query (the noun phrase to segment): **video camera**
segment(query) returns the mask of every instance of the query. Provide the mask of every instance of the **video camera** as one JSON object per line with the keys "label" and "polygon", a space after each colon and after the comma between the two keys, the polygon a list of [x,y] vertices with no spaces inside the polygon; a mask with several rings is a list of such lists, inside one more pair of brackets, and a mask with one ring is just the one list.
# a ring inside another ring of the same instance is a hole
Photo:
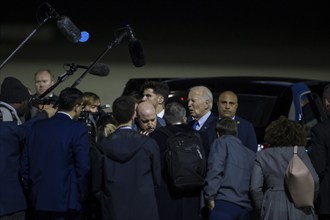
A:
{"label": "video camera", "polygon": [[34,95],[35,96],[31,96],[29,101],[33,106],[42,105],[48,105],[53,104],[51,105],[56,105],[58,101],[58,97],[57,96],[45,97],[40,99],[38,96]]}

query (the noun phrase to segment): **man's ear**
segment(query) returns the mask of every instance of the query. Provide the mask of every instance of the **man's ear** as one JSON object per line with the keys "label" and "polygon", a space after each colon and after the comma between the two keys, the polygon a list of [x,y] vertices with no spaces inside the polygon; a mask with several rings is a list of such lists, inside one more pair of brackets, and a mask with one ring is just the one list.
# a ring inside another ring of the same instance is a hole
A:
{"label": "man's ear", "polygon": [[209,100],[205,100],[205,103],[208,109],[210,106],[210,101]]}
{"label": "man's ear", "polygon": [[164,97],[160,95],[158,97],[158,102],[159,104],[163,104],[164,102]]}
{"label": "man's ear", "polygon": [[187,118],[186,115],[183,119],[183,123],[187,123]]}
{"label": "man's ear", "polygon": [[135,110],[134,113],[132,117],[132,121],[136,120],[137,116],[137,114]]}
{"label": "man's ear", "polygon": [[326,109],[330,109],[330,100],[329,100],[326,98],[324,98],[324,105]]}
{"label": "man's ear", "polygon": [[75,113],[76,114],[80,113],[79,112],[80,104],[76,104],[73,109],[73,110]]}

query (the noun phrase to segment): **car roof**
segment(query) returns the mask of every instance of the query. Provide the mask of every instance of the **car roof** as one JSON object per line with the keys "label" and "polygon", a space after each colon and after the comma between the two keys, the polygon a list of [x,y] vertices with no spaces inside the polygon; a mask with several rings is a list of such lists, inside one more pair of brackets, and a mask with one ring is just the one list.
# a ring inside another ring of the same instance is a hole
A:
{"label": "car roof", "polygon": [[227,90],[231,90],[237,94],[248,94],[276,96],[283,93],[286,89],[296,83],[303,82],[310,84],[314,82],[320,82],[318,80],[314,80],[299,78],[272,77],[261,77],[239,76],[232,76],[227,77],[208,77],[180,78],[164,80],[170,87],[171,92],[181,90],[184,88],[188,89],[194,86],[203,85],[209,88],[213,92],[219,92]]}

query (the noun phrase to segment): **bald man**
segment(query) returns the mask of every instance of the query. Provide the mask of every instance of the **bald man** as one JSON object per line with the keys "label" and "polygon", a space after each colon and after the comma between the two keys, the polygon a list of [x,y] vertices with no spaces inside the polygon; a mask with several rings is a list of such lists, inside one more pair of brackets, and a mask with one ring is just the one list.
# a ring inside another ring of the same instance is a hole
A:
{"label": "bald man", "polygon": [[156,110],[154,106],[151,102],[147,101],[143,101],[138,104],[136,111],[137,115],[136,116],[136,121],[135,119],[136,126],[133,126],[133,128],[140,132],[142,134],[147,135],[152,132],[158,127],[161,126],[158,122],[157,119],[157,115]]}
{"label": "bald man", "polygon": [[244,145],[253,151],[256,152],[258,148],[258,145],[256,136],[253,124],[245,119],[242,118],[236,115],[236,113],[238,106],[238,100],[237,96],[234,92],[230,91],[225,91],[221,93],[220,94],[217,102],[218,108],[219,118],[227,117],[231,118],[236,121],[238,129],[238,137],[241,141],[243,145]]}

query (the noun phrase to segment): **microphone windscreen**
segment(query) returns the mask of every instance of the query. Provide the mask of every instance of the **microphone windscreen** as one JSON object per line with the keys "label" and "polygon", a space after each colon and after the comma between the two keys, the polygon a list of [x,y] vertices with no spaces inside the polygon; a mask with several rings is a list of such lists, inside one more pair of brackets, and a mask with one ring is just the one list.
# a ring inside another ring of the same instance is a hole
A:
{"label": "microphone windscreen", "polygon": [[108,66],[104,64],[98,63],[96,63],[88,72],[93,75],[102,76],[108,76],[110,71]]}
{"label": "microphone windscreen", "polygon": [[81,33],[80,31],[69,18],[65,16],[61,16],[57,21],[57,25],[59,29],[67,38],[67,39],[73,43],[78,43],[81,38]]}
{"label": "microphone windscreen", "polygon": [[140,67],[144,66],[146,62],[145,58],[144,51],[142,44],[138,39],[134,38],[129,41],[129,52],[133,63],[136,67]]}

